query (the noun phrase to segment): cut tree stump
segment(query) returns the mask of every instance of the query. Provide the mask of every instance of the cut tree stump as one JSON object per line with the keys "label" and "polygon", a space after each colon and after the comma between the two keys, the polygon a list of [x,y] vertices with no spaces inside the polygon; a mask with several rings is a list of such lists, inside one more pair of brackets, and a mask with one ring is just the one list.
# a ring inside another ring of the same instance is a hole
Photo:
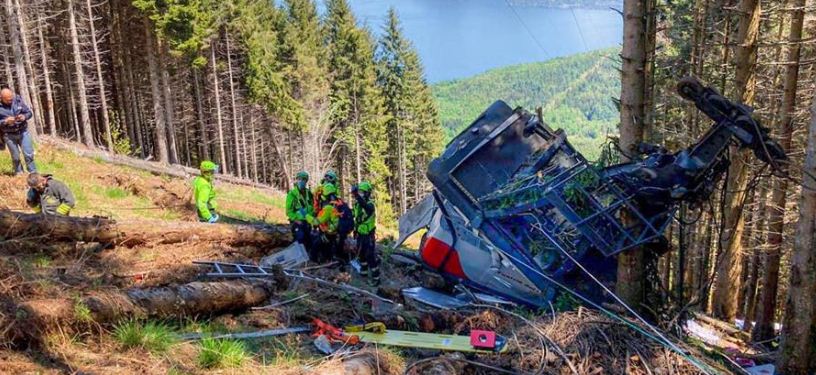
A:
{"label": "cut tree stump", "polygon": [[245,225],[213,224],[193,222],[172,222],[143,220],[135,221],[116,221],[111,219],[95,217],[89,218],[65,217],[0,210],[0,239],[35,239],[39,241],[74,241],[97,242],[131,247],[147,243],[170,244],[192,241],[197,242],[219,242],[234,246],[247,245],[277,247],[287,245],[293,241],[289,227],[285,225]]}

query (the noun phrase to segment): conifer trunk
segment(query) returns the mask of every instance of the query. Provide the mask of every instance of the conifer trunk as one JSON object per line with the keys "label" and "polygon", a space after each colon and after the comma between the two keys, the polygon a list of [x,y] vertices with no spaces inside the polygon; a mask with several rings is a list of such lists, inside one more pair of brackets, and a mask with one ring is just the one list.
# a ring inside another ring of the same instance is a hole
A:
{"label": "conifer trunk", "polygon": [[[16,80],[18,84],[18,93],[27,104],[32,105],[32,98],[29,89],[28,75],[26,71],[25,60],[25,51],[23,51],[22,44],[24,36],[20,34],[19,15],[20,10],[15,4],[13,0],[5,0],[6,21],[9,33],[9,38],[16,75]],[[34,119],[32,126],[28,127],[28,132],[34,136],[38,135],[36,124],[39,119]],[[9,70],[9,77],[11,81],[10,68]]]}
{"label": "conifer trunk", "polygon": [[[646,18],[644,1],[652,0],[624,0],[624,31],[623,48],[621,53],[622,63],[621,77],[620,140],[620,147],[628,155],[634,155],[638,144],[643,141],[644,131],[644,108],[646,49],[645,22]],[[643,249],[637,248],[618,254],[616,293],[622,300],[635,309],[639,309],[640,305],[644,299],[644,289],[645,269]]]}
{"label": "conifer trunk", "polygon": [[222,113],[219,82],[217,68],[217,64],[215,56],[215,50],[214,46],[211,46],[211,60],[212,70],[215,101],[216,101],[216,114],[218,135],[220,166],[222,170],[222,173],[228,173],[228,168],[226,158],[225,142],[224,137],[222,117]]}
{"label": "conifer trunk", "polygon": [[97,40],[92,5],[90,0],[86,0],[86,6],[88,15],[91,41],[95,63],[96,70],[99,89],[100,110],[102,115],[103,126],[105,134],[106,143],[110,152],[115,152],[110,123],[104,76],[99,47]]}
{"label": "conifer trunk", "polygon": [[158,147],[158,158],[161,163],[169,163],[169,156],[166,135],[166,114],[162,103],[161,74],[158,66],[156,48],[156,41],[153,34],[152,25],[148,19],[144,17],[143,22],[147,47],[147,55],[153,107],[153,112],[156,129],[156,144]]}
{"label": "conifer trunk", "polygon": [[[777,306],[777,296],[779,280],[779,272],[783,238],[785,209],[787,201],[788,179],[784,178],[774,178],[771,200],[769,207],[767,247],[762,284],[756,317],[756,325],[752,333],[752,339],[756,341],[768,340],[774,336],[773,324]],[[788,40],[789,44],[786,59],[790,64],[785,67],[783,90],[778,137],[781,146],[786,152],[790,152],[795,111],[799,70],[800,51],[804,17],[805,0],[794,0],[789,2],[796,10],[792,11]]]}
{"label": "conifer trunk", "polygon": [[[733,148],[731,152],[731,163],[728,174],[729,178],[726,185],[724,221],[724,231],[720,245],[723,252],[717,272],[712,307],[714,316],[730,322],[736,318],[738,302],[738,291],[740,287],[740,277],[742,270],[742,256],[741,239],[744,233],[745,219],[743,213],[749,171],[747,161],[748,154]],[[741,103],[752,105],[754,99],[756,75],[757,41],[761,12],[760,0],[741,0],[738,11],[739,18],[734,57],[735,73],[735,96],[740,98]]]}
{"label": "conifer trunk", "polygon": [[801,194],[798,207],[800,211],[791,258],[790,281],[782,329],[782,338],[779,358],[777,365],[779,374],[812,374],[816,369],[815,350],[813,344],[816,332],[816,279],[816,97],[811,107],[811,117],[808,132],[806,153]]}

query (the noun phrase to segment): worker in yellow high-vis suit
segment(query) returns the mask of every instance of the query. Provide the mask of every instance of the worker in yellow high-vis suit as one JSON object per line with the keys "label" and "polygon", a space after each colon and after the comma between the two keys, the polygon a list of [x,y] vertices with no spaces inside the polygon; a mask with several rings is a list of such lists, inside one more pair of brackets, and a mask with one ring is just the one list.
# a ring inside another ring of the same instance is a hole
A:
{"label": "worker in yellow high-vis suit", "polygon": [[201,175],[196,177],[193,182],[193,192],[194,200],[199,221],[211,223],[215,223],[221,218],[217,213],[216,195],[213,185],[214,175],[219,167],[213,161],[206,160],[201,162],[200,167]]}

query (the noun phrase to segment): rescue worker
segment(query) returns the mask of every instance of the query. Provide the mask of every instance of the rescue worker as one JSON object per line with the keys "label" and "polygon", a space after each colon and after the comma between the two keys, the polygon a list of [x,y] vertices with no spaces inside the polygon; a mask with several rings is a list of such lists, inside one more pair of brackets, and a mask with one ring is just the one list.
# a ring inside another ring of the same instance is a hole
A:
{"label": "rescue worker", "polygon": [[26,202],[35,212],[50,215],[68,216],[75,205],[76,201],[70,189],[63,183],[52,178],[52,175],[41,175],[37,173],[30,173],[27,179],[27,183],[30,188],[27,194]]}
{"label": "rescue worker", "polygon": [[320,182],[320,184],[316,186],[313,195],[313,208],[314,212],[319,212],[322,207],[320,200],[322,195],[321,192],[323,185],[327,183],[333,184],[336,188],[338,186],[337,182],[338,178],[336,174],[333,170],[328,170],[324,175]]}
{"label": "rescue worker", "polygon": [[379,267],[380,261],[375,246],[375,239],[376,219],[375,204],[372,197],[372,186],[368,181],[363,181],[357,186],[352,186],[352,194],[354,199],[353,212],[357,242],[357,247],[360,260],[361,274],[363,277],[370,278],[369,283],[374,286],[379,285],[380,279],[380,272]]}
{"label": "rescue worker", "polygon": [[217,213],[217,205],[215,200],[216,196],[213,184],[214,175],[218,169],[218,165],[211,161],[206,160],[201,162],[200,167],[201,175],[196,177],[193,182],[193,194],[198,217],[201,222],[215,223],[221,218]]}
{"label": "rescue worker", "polygon": [[28,131],[28,126],[27,121],[31,119],[33,115],[32,112],[19,95],[15,95],[11,89],[7,88],[3,88],[0,92],[0,133],[5,146],[8,147],[11,156],[13,167],[13,174],[18,175],[23,174],[23,166],[21,162],[21,155],[22,153],[26,168],[29,173],[36,173],[37,169],[34,160],[34,149],[33,140]]}
{"label": "rescue worker", "polygon": [[337,198],[337,189],[335,185],[330,183],[326,183],[321,186],[321,196],[320,200],[321,208],[317,214],[316,221],[320,234],[319,242],[315,246],[316,250],[314,260],[319,263],[331,260],[334,255],[338,253],[338,231],[340,215],[335,206],[335,201]]}
{"label": "rescue worker", "polygon": [[312,225],[316,223],[314,216],[314,211],[312,203],[312,193],[307,186],[309,176],[306,171],[297,172],[295,186],[287,193],[286,200],[286,213],[289,220],[292,233],[294,240],[302,244],[311,255],[312,249],[311,231]]}

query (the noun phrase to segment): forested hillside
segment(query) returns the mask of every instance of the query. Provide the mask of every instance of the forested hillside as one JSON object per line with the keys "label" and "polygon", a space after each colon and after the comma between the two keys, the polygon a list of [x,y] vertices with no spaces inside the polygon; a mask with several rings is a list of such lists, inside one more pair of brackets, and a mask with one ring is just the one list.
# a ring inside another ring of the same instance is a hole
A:
{"label": "forested hillside", "polygon": [[614,59],[618,49],[608,49],[535,63],[518,65],[492,70],[470,78],[440,83],[433,86],[433,92],[438,105],[442,125],[449,140],[473,121],[490,103],[500,99],[512,106],[522,106],[531,111],[542,106],[544,119],[554,128],[562,128],[566,131],[572,144],[590,158],[596,158],[600,147],[609,135],[617,134],[616,126],[619,116],[613,101],[620,93],[620,82]]}
{"label": "forested hillside", "polygon": [[221,164],[221,172],[286,189],[297,170],[309,171],[315,184],[327,169],[336,169],[344,189],[364,178],[373,181],[384,219],[392,218],[391,207],[402,213],[427,187],[423,172],[427,160],[441,148],[441,139],[417,138],[419,134],[439,134],[439,124],[420,61],[410,42],[403,36],[397,13],[389,13],[378,41],[368,30],[359,27],[345,0],[327,0],[325,15],[319,16],[313,0],[289,0],[278,2],[262,0],[210,1],[108,0],[5,0],[2,15],[1,53],[0,84],[13,87],[36,112],[29,130],[80,141],[89,146],[164,162],[194,166],[206,158]]}

